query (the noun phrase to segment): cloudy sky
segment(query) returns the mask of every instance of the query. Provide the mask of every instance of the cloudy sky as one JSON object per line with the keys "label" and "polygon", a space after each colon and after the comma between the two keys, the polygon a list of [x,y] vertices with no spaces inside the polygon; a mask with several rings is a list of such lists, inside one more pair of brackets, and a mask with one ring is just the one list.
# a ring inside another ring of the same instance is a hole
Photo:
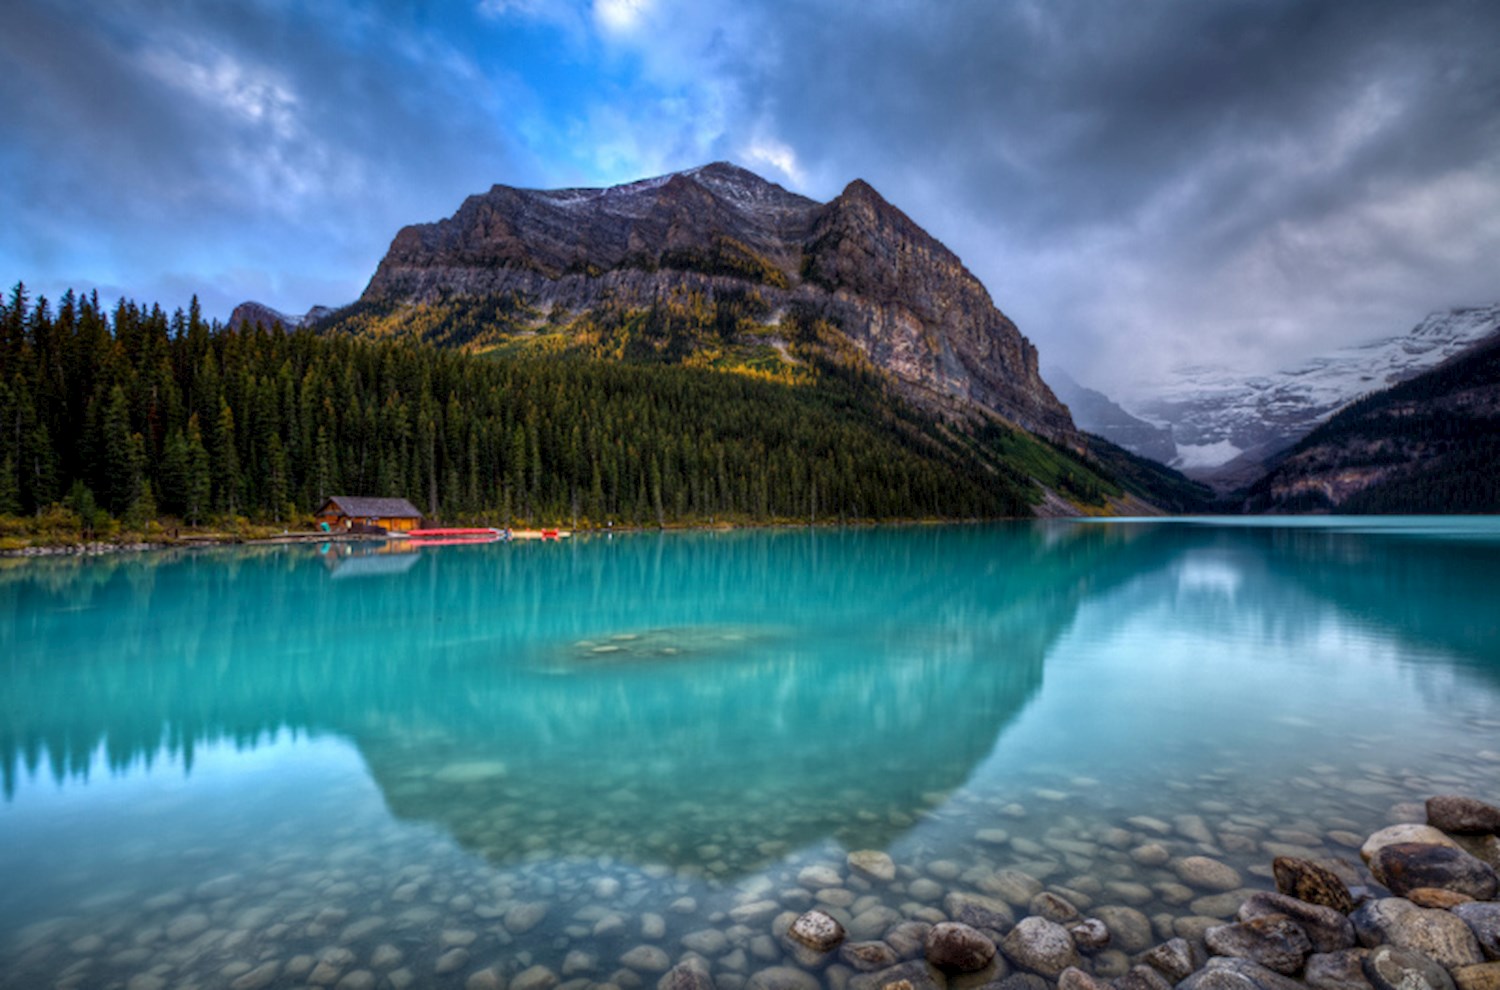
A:
{"label": "cloudy sky", "polygon": [[452,214],[464,196],[497,183],[543,187],[611,184],[726,158],[821,200],[861,176],[957,252],[1049,361],[1119,395],[1173,366],[1202,362],[1266,370],[1344,342],[1403,332],[1430,310],[1500,300],[1500,3],[1395,0],[421,0],[391,1],[9,0],[0,37],[0,276],[54,296],[66,285],[180,306],[195,292],[214,316],[251,297],[290,312],[355,299],[399,226]]}

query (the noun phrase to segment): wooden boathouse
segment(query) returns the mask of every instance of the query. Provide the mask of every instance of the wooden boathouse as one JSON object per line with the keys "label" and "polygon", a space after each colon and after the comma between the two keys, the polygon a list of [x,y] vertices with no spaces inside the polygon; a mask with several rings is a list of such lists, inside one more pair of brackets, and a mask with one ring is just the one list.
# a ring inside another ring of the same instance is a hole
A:
{"label": "wooden boathouse", "polygon": [[375,526],[390,531],[408,531],[420,527],[423,517],[420,511],[405,499],[336,495],[329,498],[315,514],[316,520],[334,530],[348,530],[357,526]]}

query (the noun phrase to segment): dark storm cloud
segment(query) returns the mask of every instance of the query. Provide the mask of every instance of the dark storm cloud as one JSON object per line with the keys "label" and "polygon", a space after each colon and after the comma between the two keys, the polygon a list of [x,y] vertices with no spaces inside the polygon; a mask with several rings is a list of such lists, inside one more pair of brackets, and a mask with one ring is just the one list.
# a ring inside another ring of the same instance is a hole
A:
{"label": "dark storm cloud", "polygon": [[[1440,218],[1447,204],[1500,208],[1500,58],[1500,6],[1489,3],[1168,2],[1119,4],[1062,2],[886,5],[867,15],[846,3],[781,6],[765,27],[776,57],[744,72],[745,93],[814,176],[863,175],[950,241],[1031,334],[1077,366],[1122,328],[1160,342],[1163,359],[1248,357],[1275,364],[1280,353],[1403,329],[1429,308],[1500,298],[1494,266],[1477,259],[1500,244],[1484,216]],[[1472,257],[1451,265],[1454,247]]]}

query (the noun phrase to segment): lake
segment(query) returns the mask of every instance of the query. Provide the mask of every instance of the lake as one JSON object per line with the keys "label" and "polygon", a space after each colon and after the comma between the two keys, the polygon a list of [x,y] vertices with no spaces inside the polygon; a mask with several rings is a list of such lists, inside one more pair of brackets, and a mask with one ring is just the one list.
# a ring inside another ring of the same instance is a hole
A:
{"label": "lake", "polygon": [[[0,563],[0,987],[343,987],[650,987],[686,954],[703,958],[721,990],[879,989],[861,972],[910,954],[914,926],[979,906],[1009,916],[1076,909],[1107,921],[1114,940],[1096,966],[1106,973],[1138,949],[1232,912],[1246,889],[1268,889],[1271,857],[1298,854],[1353,867],[1364,834],[1415,815],[1433,792],[1500,800],[1500,522],[1491,518],[1024,522],[1010,525],[639,534],[398,552],[379,544],[181,551]],[[886,940],[869,958],[814,954],[779,937],[790,917],[816,905],[838,918],[856,940]]]}

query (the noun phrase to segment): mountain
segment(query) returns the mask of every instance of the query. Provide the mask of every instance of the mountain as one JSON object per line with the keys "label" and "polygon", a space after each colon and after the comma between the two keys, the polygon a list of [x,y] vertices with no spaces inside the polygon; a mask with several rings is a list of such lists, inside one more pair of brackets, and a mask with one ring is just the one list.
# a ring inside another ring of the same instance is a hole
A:
{"label": "mountain", "polygon": [[1068,407],[1075,423],[1081,430],[1102,437],[1131,453],[1165,465],[1171,463],[1177,455],[1170,428],[1150,423],[1133,415],[1102,392],[1081,385],[1061,368],[1047,367],[1043,373],[1054,392]]}
{"label": "mountain", "polygon": [[1364,395],[1411,378],[1463,352],[1500,330],[1500,305],[1433,313],[1408,333],[1336,350],[1276,374],[1246,377],[1221,369],[1197,368],[1183,370],[1172,384],[1136,406],[1137,414],[1169,427],[1178,452],[1171,465],[1224,491],[1245,484],[1262,475],[1274,456],[1302,438],[1336,411]]}
{"label": "mountain", "polygon": [[772,376],[795,374],[794,343],[887,374],[906,400],[947,420],[997,416],[1054,442],[1079,447],[1079,437],[1067,410],[1039,375],[1036,349],[996,307],[984,287],[955,255],[860,179],[827,204],[800,196],[739,167],[722,162],[611,188],[535,190],[499,186],[468,198],[451,218],[401,229],[357,304],[333,328],[379,336],[416,330],[426,339],[483,350],[492,348],[617,349],[622,356],[721,366],[737,363]]}
{"label": "mountain", "polygon": [[1245,508],[1259,512],[1435,513],[1500,511],[1500,334],[1492,337],[1436,368],[1349,405],[1300,441],[1269,474],[1251,487]]}
{"label": "mountain", "polygon": [[311,325],[331,315],[334,310],[323,306],[315,306],[307,313],[300,316],[287,314],[260,303],[252,301],[247,301],[235,307],[229,319],[229,326],[233,328],[250,325],[260,324],[269,328],[279,322],[284,328],[289,330]]}

